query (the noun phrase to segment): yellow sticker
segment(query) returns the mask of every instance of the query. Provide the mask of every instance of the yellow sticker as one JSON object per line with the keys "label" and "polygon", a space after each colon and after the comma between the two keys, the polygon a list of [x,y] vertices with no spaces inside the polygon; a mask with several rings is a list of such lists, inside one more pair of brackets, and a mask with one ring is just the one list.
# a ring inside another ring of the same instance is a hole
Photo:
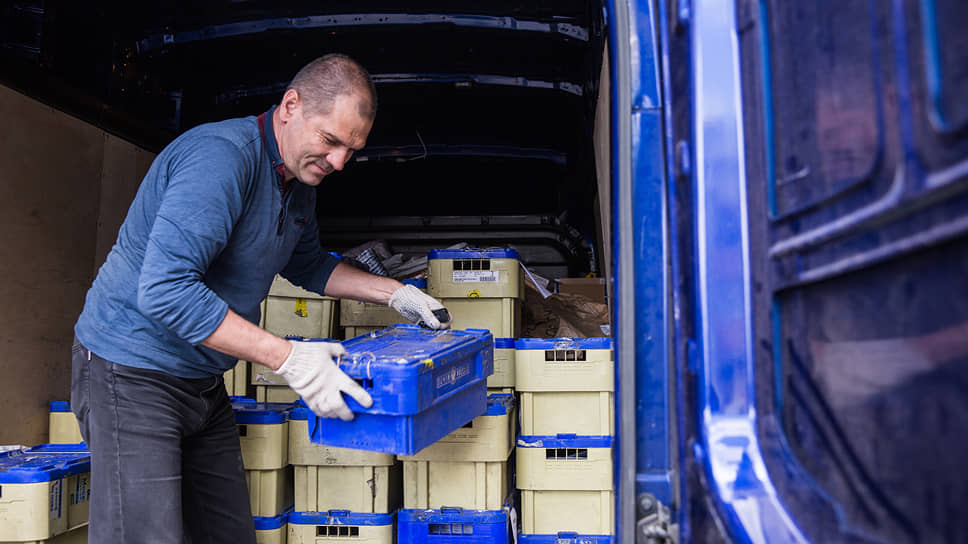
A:
{"label": "yellow sticker", "polygon": [[306,300],[302,298],[297,298],[296,301],[294,313],[298,316],[305,318],[308,317],[308,310]]}
{"label": "yellow sticker", "polygon": [[480,290],[474,289],[467,293],[467,297],[470,298],[481,298],[481,295],[479,291]]}
{"label": "yellow sticker", "polygon": [[429,368],[433,368],[434,366],[434,362],[433,360],[428,358],[422,361],[425,367]]}

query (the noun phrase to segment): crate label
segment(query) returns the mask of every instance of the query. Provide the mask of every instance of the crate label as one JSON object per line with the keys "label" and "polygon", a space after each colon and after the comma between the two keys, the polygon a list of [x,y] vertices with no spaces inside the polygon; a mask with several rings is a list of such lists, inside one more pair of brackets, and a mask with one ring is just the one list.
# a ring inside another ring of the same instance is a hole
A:
{"label": "crate label", "polygon": [[74,492],[70,497],[71,505],[75,505],[89,501],[89,492],[88,474],[82,474],[78,476],[75,487]]}
{"label": "crate label", "polygon": [[294,314],[302,318],[308,317],[308,310],[306,300],[303,298],[297,298],[296,300]]}
{"label": "crate label", "polygon": [[453,275],[452,279],[454,283],[498,283],[499,281],[500,271],[493,270],[495,271],[474,270],[470,271],[466,270],[460,271],[453,271]]}
{"label": "crate label", "polygon": [[439,393],[453,388],[466,382],[468,377],[473,375],[471,362],[469,362],[464,364],[444,368],[437,372],[435,376],[435,390]]}
{"label": "crate label", "polygon": [[61,505],[62,505],[62,480],[56,480],[51,482],[50,481],[49,512],[49,520],[53,520],[60,519],[62,515]]}

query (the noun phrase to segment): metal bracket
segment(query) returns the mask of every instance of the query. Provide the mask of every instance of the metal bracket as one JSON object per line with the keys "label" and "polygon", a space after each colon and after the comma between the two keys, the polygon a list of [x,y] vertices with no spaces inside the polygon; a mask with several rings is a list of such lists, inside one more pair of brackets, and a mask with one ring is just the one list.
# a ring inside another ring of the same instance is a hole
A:
{"label": "metal bracket", "polygon": [[670,530],[670,518],[669,509],[658,501],[652,494],[645,493],[637,495],[636,502],[637,519],[636,526],[636,544],[673,544],[676,540]]}

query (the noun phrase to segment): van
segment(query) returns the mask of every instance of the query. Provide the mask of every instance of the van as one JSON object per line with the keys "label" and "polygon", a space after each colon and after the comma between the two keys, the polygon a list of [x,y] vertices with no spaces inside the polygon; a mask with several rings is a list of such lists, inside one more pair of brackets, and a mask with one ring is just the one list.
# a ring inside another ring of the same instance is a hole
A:
{"label": "van", "polygon": [[615,541],[630,542],[958,542],[968,531],[960,506],[968,501],[966,373],[968,369],[968,106],[967,3],[943,0],[880,2],[776,2],[768,0],[663,0],[463,3],[412,2],[404,6],[373,2],[149,1],[138,4],[33,0],[4,3],[0,9],[0,110],[7,121],[2,148],[3,257],[0,261],[0,330],[9,370],[0,395],[5,420],[0,441],[38,443],[44,434],[47,402],[67,394],[67,345],[88,284],[110,247],[142,173],[167,140],[199,123],[265,111],[281,94],[296,68],[320,54],[339,50],[367,66],[377,83],[380,111],[366,147],[344,171],[328,178],[318,193],[320,237],[329,250],[340,252],[377,239],[408,258],[451,245],[515,247],[527,268],[545,278],[605,277],[615,355]]}

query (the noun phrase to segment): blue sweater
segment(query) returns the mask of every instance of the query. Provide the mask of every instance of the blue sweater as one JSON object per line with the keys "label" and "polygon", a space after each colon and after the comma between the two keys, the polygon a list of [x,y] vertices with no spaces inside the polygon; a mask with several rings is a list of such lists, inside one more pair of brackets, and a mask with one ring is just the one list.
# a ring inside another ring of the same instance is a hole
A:
{"label": "blue sweater", "polygon": [[230,308],[254,324],[260,320],[260,302],[264,299],[277,272],[295,284],[320,294],[338,261],[320,248],[315,212],[315,189],[293,179],[283,190],[281,160],[272,128],[272,108],[264,116],[264,135],[260,133],[259,118],[249,117],[198,126],[179,136],[157,156],[144,179],[120,229],[118,238],[87,294],[83,310],[74,329],[81,343],[100,357],[119,364],[163,371],[179,377],[196,378],[220,374],[235,365],[236,359],[198,344],[214,332]]}

